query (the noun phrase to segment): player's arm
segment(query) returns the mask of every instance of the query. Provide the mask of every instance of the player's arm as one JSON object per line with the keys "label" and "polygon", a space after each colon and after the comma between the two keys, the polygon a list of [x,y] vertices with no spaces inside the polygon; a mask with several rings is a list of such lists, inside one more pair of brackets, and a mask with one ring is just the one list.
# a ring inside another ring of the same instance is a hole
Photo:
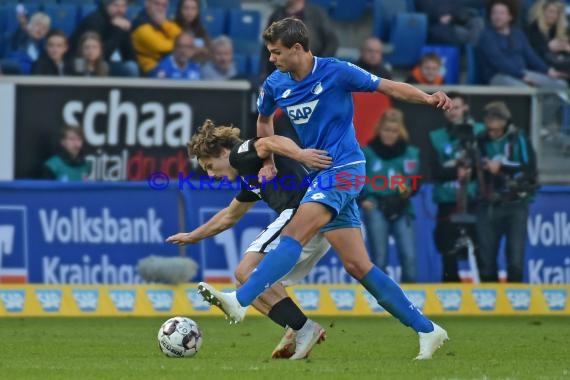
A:
{"label": "player's arm", "polygon": [[291,139],[283,136],[273,135],[274,136],[264,137],[256,140],[254,144],[258,157],[265,159],[272,156],[274,154],[285,156],[300,162],[313,169],[324,169],[329,167],[332,162],[332,158],[328,156],[326,151],[313,149],[302,149]]}
{"label": "player's arm", "polygon": [[178,233],[167,238],[166,241],[174,244],[181,245],[194,244],[206,238],[213,236],[230,228],[236,224],[243,216],[256,202],[241,202],[234,198],[231,203],[225,208],[216,213],[209,221],[192,231],[187,233]]}
{"label": "player's arm", "polygon": [[409,102],[431,105],[448,111],[452,106],[450,98],[444,93],[440,91],[430,95],[409,84],[385,79],[381,79],[376,91],[380,92],[396,99]]}
{"label": "player's arm", "polygon": [[[274,113],[269,116],[265,116],[260,113],[258,116],[257,125],[257,136],[261,137],[274,136],[274,127],[273,123]],[[258,174],[260,181],[264,178],[267,180],[272,180],[276,176],[277,172],[273,156],[273,154],[269,154],[266,156],[262,157],[264,161],[263,165]]]}

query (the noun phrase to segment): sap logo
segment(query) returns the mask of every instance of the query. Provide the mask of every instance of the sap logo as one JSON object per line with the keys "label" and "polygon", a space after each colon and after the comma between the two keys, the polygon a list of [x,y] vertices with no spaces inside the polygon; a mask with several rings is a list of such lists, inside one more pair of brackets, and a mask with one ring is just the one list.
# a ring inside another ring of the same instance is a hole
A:
{"label": "sap logo", "polygon": [[57,312],[60,310],[61,302],[62,291],[60,289],[48,290],[41,289],[37,289],[35,293],[37,298],[41,305],[43,310],[46,312]]}
{"label": "sap logo", "polygon": [[366,299],[372,312],[382,312],[386,310],[383,307],[379,305],[377,301],[367,290],[362,290],[362,294]]}
{"label": "sap logo", "polygon": [[12,225],[0,225],[0,255],[8,255],[12,254],[14,245],[15,227]]}
{"label": "sap logo", "polygon": [[312,93],[316,95],[318,95],[322,93],[323,91],[323,87],[321,82],[319,82],[315,84],[311,90]]}
{"label": "sap logo", "polygon": [[2,300],[4,307],[7,312],[19,312],[23,311],[25,299],[25,290],[5,290],[0,292],[0,300]]}
{"label": "sap logo", "polygon": [[528,310],[530,305],[531,293],[530,289],[506,289],[506,294],[513,309],[516,310]]}
{"label": "sap logo", "polygon": [[204,300],[201,294],[195,289],[187,289],[186,291],[186,295],[188,300],[192,305],[192,306],[195,310],[202,311],[206,311],[210,309],[210,304]]}
{"label": "sap logo", "polygon": [[338,310],[353,310],[355,303],[355,291],[348,289],[340,290],[342,289],[330,289],[329,293],[335,304]]}
{"label": "sap logo", "polygon": [[462,291],[459,289],[440,289],[436,290],[436,294],[441,304],[442,308],[446,311],[456,311],[460,309],[462,297]]}
{"label": "sap logo", "polygon": [[560,311],[564,310],[566,306],[567,294],[567,290],[563,289],[543,289],[543,295],[548,306],[551,311]]}
{"label": "sap logo", "polygon": [[490,311],[495,310],[497,293],[495,289],[472,289],[472,295],[480,310],[485,311]]}
{"label": "sap logo", "polygon": [[317,310],[319,307],[320,295],[320,291],[316,289],[294,289],[294,293],[299,303],[304,310]]}
{"label": "sap logo", "polygon": [[426,296],[426,292],[422,290],[406,290],[405,293],[407,297],[414,306],[420,310],[423,310],[425,306]]}
{"label": "sap logo", "polygon": [[73,289],[72,294],[78,308],[83,312],[92,312],[97,310],[97,307],[99,295],[99,291],[95,289]]}
{"label": "sap logo", "polygon": [[146,292],[147,296],[153,307],[154,311],[170,311],[172,306],[173,296],[173,290],[147,290]]}
{"label": "sap logo", "polygon": [[311,199],[316,200],[320,200],[325,198],[326,196],[322,193],[316,193],[311,196]]}
{"label": "sap logo", "polygon": [[126,312],[127,311],[133,311],[135,302],[135,290],[110,290],[109,295],[113,303],[118,311]]}
{"label": "sap logo", "polygon": [[291,120],[294,124],[299,125],[308,123],[319,101],[317,98],[316,100],[309,102],[297,105],[286,107],[287,114]]}

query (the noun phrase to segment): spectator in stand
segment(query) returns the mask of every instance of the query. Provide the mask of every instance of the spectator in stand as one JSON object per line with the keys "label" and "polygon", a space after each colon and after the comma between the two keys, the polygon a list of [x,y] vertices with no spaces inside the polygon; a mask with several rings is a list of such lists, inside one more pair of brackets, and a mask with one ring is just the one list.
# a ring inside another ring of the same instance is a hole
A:
{"label": "spectator in stand", "polygon": [[235,79],[238,75],[238,73],[233,60],[233,44],[231,39],[226,36],[220,36],[211,41],[212,60],[202,66],[201,73],[202,79],[207,80],[222,80]]}
{"label": "spectator in stand", "polygon": [[[289,17],[294,17],[303,21],[307,27],[309,32],[309,39],[311,42],[310,50],[315,56],[326,57],[330,57],[335,56],[339,43],[335,30],[327,14],[321,7],[311,4],[307,4],[306,0],[287,0],[285,4],[276,9],[270,16],[267,25],[267,27],[276,21]],[[263,79],[276,69],[273,63],[269,62],[269,54],[266,48],[262,48],[261,63],[261,76]]]}
{"label": "spectator in stand", "polygon": [[570,43],[568,37],[568,22],[565,13],[565,3],[560,0],[540,0],[535,3],[530,12],[530,25],[527,31],[527,35],[530,43],[534,50],[545,62],[553,67],[566,73],[570,73]]}
{"label": "spectator in stand", "polygon": [[77,55],[78,46],[80,37],[89,31],[96,32],[101,38],[104,49],[104,58],[109,64],[110,75],[135,77],[139,75],[135,52],[132,45],[130,33],[131,33],[131,23],[126,17],[127,5],[127,0],[102,0],[97,9],[85,17],[79,24],[70,39],[70,55]]}
{"label": "spectator in stand", "polygon": [[42,178],[63,181],[77,181],[86,180],[91,172],[91,168],[88,162],[86,161],[82,151],[84,141],[83,132],[79,127],[66,126],[61,130],[60,141],[60,147],[58,152],[44,163],[42,173]]}
{"label": "spectator in stand", "polygon": [[441,74],[442,66],[442,60],[436,53],[425,53],[420,60],[419,64],[412,70],[409,76],[406,80],[406,83],[428,85],[440,85],[444,84],[444,79]]}
{"label": "spectator in stand", "polygon": [[[414,212],[409,198],[418,191],[418,187],[414,188],[412,180],[408,179],[403,188],[387,186],[383,190],[380,182],[376,187],[369,184],[365,185],[361,205],[364,211],[364,219],[374,263],[386,272],[388,264],[388,240],[390,233],[394,238],[402,271],[401,282],[408,283],[416,283],[416,252],[414,230]],[[408,143],[409,136],[404,124],[404,119],[402,111],[395,109],[387,109],[375,126],[375,137],[363,150],[366,160],[366,175],[370,178],[388,178],[396,176],[405,176],[418,175],[420,169],[419,150]]]}
{"label": "spectator in stand", "polygon": [[484,21],[476,9],[469,7],[470,4],[460,0],[417,0],[418,10],[428,14],[429,22],[429,42],[437,44],[449,44],[460,45],[468,43],[475,43],[478,39],[480,34],[484,28]]}
{"label": "spectator in stand", "polygon": [[157,78],[179,79],[196,80],[201,80],[200,65],[193,61],[193,58],[196,50],[195,45],[195,40],[192,34],[183,31],[176,39],[173,53],[163,58],[154,71],[153,76]]}
{"label": "spectator in stand", "polygon": [[34,63],[32,67],[32,74],[37,75],[60,76],[75,75],[74,71],[71,65],[67,59],[65,59],[65,55],[68,49],[68,43],[67,38],[64,32],[57,29],[53,29],[47,34],[46,39],[45,51]]}
{"label": "spectator in stand", "polygon": [[383,46],[381,41],[375,37],[367,37],[361,46],[359,59],[356,63],[356,65],[373,74],[386,79],[392,79],[392,74],[388,68],[382,64],[383,54]]}
{"label": "spectator in stand", "polygon": [[143,73],[147,75],[153,70],[161,59],[173,51],[175,38],[181,33],[180,27],[174,22],[167,19],[168,0],[146,0],[144,9],[139,13],[133,23],[131,39],[136,53],[139,66]]}
{"label": "spectator in stand", "polygon": [[[520,86],[525,87],[529,86],[547,89],[567,91],[568,85],[564,79],[567,75],[546,64],[532,49],[524,33],[519,28],[512,25],[516,17],[516,7],[513,1],[501,0],[492,0],[488,7],[488,14],[490,18],[490,24],[483,32],[478,43],[479,63],[478,68],[484,82],[493,85]],[[557,128],[560,121],[560,112],[562,104],[556,95],[544,95],[542,113],[543,117],[542,126],[544,133]]]}
{"label": "spectator in stand", "polygon": [[47,14],[40,12],[36,12],[28,21],[23,14],[19,17],[23,17],[21,27],[19,27],[12,37],[11,46],[11,50],[7,56],[11,59],[17,61],[22,72],[26,74],[30,73],[33,62],[37,60],[41,54],[45,38],[50,28],[51,22],[50,18]]}
{"label": "spectator in stand", "polygon": [[209,35],[201,21],[200,16],[200,2],[197,0],[180,0],[177,7],[175,17],[175,22],[182,30],[182,31],[191,33],[194,37],[194,43],[195,47],[194,60],[200,62],[204,62],[208,60],[210,56],[210,51],[209,49],[211,40]]}
{"label": "spectator in stand", "polygon": [[86,32],[79,39],[77,50],[77,57],[74,62],[74,70],[78,75],[87,76],[103,77],[108,76],[109,70],[109,66],[105,61],[103,53],[104,49],[101,37],[95,32]]}

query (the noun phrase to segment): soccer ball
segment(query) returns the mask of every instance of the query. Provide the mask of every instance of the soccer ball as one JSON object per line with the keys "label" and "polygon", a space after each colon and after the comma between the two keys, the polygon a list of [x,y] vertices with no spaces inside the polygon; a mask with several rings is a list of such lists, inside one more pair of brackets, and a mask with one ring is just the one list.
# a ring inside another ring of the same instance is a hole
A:
{"label": "soccer ball", "polygon": [[202,334],[196,322],[189,318],[177,316],[169,319],[163,323],[158,332],[158,337],[159,347],[166,356],[173,357],[194,357],[202,345]]}

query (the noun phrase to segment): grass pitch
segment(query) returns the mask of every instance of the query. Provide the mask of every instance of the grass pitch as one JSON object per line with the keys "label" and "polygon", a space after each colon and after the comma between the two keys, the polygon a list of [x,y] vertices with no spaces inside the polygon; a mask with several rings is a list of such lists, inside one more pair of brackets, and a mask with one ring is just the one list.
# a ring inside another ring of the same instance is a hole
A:
{"label": "grass pitch", "polygon": [[166,318],[8,318],[0,319],[0,378],[5,379],[233,379],[359,379],[570,379],[570,318],[560,317],[449,317],[435,319],[449,331],[451,340],[430,361],[420,362],[411,361],[419,349],[416,334],[390,318],[316,318],[327,330],[327,341],[316,347],[307,361],[271,360],[270,353],[284,332],[266,318],[250,318],[240,325],[230,326],[221,318],[195,318],[204,334],[204,344],[196,357],[187,359],[166,358],[159,350],[156,336],[159,327]]}

